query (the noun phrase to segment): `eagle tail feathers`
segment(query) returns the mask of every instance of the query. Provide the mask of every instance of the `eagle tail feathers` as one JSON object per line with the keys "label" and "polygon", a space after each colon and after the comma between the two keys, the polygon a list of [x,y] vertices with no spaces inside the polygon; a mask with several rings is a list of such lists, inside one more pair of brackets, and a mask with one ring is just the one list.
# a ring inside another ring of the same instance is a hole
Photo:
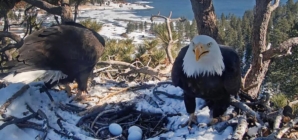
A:
{"label": "eagle tail feathers", "polygon": [[50,82],[51,84],[57,81],[59,82],[60,79],[64,79],[67,78],[67,75],[62,72],[58,70],[35,70],[33,71],[28,71],[15,74],[16,73],[11,73],[7,75],[7,76],[3,78],[3,81],[7,83],[23,83],[27,84],[34,81],[39,80],[37,81],[42,81],[48,83]]}

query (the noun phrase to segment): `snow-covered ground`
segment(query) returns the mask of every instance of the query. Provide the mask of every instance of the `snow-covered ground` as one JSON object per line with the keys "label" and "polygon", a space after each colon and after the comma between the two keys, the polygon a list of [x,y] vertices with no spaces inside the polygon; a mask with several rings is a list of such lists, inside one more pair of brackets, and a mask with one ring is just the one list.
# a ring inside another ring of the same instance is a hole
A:
{"label": "snow-covered ground", "polygon": [[[154,96],[151,89],[145,89],[135,92],[126,92],[113,96],[104,102],[113,103],[128,101],[135,101],[137,110],[141,111],[168,114],[174,114],[181,113],[181,116],[168,117],[169,122],[168,122],[167,127],[170,131],[153,138],[149,140],[159,140],[160,137],[169,138],[177,140],[183,139],[222,140],[229,138],[233,132],[232,127],[228,127],[221,132],[219,132],[213,127],[206,127],[206,123],[210,122],[209,110],[207,106],[201,110],[197,110],[196,113],[200,126],[195,126],[191,132],[188,131],[187,127],[181,128],[177,127],[181,124],[187,121],[188,117],[182,100],[173,99],[163,95],[159,95],[165,102],[157,107],[151,104],[144,98],[136,98],[139,97],[148,96],[157,102],[159,101]],[[30,84],[30,88],[19,97],[13,101],[11,105],[7,109],[5,113],[6,116],[13,116],[18,118],[22,118],[31,114],[26,107],[26,105],[30,106],[36,113],[39,109],[46,114],[50,127],[60,131],[61,129],[57,123],[58,117],[56,116],[61,116],[63,121],[64,127],[76,137],[83,140],[91,140],[93,139],[90,134],[76,126],[77,123],[81,117],[77,114],[61,110],[60,104],[67,104],[72,99],[63,91],[48,90],[55,102],[51,102],[50,98],[45,92],[41,92],[40,89],[39,82]],[[27,128],[19,128],[14,124],[7,126],[0,131],[0,140],[30,140],[35,139],[36,136],[44,134],[43,132]],[[22,88],[24,84],[19,83],[17,84],[12,84],[5,88],[0,89],[1,98],[0,99],[0,105],[2,106],[8,98],[10,98],[14,93]],[[104,85],[96,85],[91,88],[89,94],[92,96],[102,97],[107,96],[105,92],[114,84],[106,84]],[[170,85],[166,87],[160,87],[156,90],[164,91],[171,94],[182,95],[181,89]],[[47,139],[57,140],[62,139],[68,139],[57,134],[51,129],[49,129]],[[197,99],[197,108],[201,107],[205,102],[201,99]],[[45,122],[35,119],[28,120],[42,125]],[[89,104],[94,105],[96,104],[96,98],[94,101],[90,101]],[[79,106],[83,106],[82,104],[73,102],[72,104]],[[148,84],[157,83],[152,81]],[[0,125],[5,122],[0,121]],[[135,83],[131,83],[133,86]]]}
{"label": "snow-covered ground", "polygon": [[[185,109],[184,102],[180,100],[169,98],[163,95],[159,95],[165,102],[157,107],[150,104],[144,99],[135,97],[144,95],[157,99],[153,96],[152,88],[150,89],[139,90],[138,92],[125,92],[114,96],[106,101],[112,103],[122,101],[133,101],[137,103],[137,109],[143,111],[158,112],[166,114],[171,114],[181,113],[181,116],[168,117],[169,122],[166,127],[171,131],[149,139],[153,140],[157,140],[161,137],[174,140],[187,139],[214,140],[223,140],[230,137],[233,132],[232,126],[225,128],[222,132],[218,132],[214,127],[207,127],[204,125],[210,121],[209,110],[207,106],[201,110],[196,110],[196,115],[198,115],[198,121],[202,124],[199,126],[195,126],[190,134],[187,127],[179,128],[179,124],[187,121],[188,115]],[[22,118],[31,114],[25,106],[28,105],[35,111],[40,110],[45,113],[48,118],[50,127],[60,130],[61,129],[57,123],[58,118],[57,114],[63,118],[63,123],[66,129],[78,138],[85,140],[93,140],[90,134],[84,130],[76,126],[76,124],[81,117],[75,113],[64,111],[59,108],[59,104],[67,104],[72,99],[63,91],[48,90],[55,102],[51,102],[49,98],[45,93],[40,91],[40,87],[35,83],[31,83],[29,89],[19,97],[13,101],[11,105],[7,109],[6,116],[11,116]],[[144,7],[144,6],[134,4],[124,5],[120,8],[118,4],[111,4],[110,6],[94,7],[96,6],[82,8],[79,17],[93,18],[104,23],[102,30],[98,33],[109,38],[120,39],[125,39],[119,35],[126,31],[127,22],[121,21],[118,19],[122,19],[138,21],[146,21],[150,23],[149,17],[139,17],[133,14],[133,9],[139,9],[154,8],[148,6]],[[43,132],[27,128],[18,128],[14,123],[0,130],[0,140],[31,140],[36,139],[36,136],[44,134]],[[0,104],[1,106],[18,90],[23,87],[23,84],[18,83],[16,84],[12,84],[4,88],[0,89]],[[90,89],[89,94],[102,97],[107,96],[105,92],[112,84],[101,85],[97,84]],[[141,43],[143,35],[147,37],[155,37],[147,32],[134,32],[129,34],[128,33],[129,38],[133,38],[135,43]],[[170,85],[166,87],[160,87],[159,90],[168,92],[169,94],[182,95],[182,89]],[[46,139],[56,140],[67,139],[57,134],[51,129],[49,129]],[[197,108],[203,105],[204,101],[200,99],[197,99]],[[40,124],[45,123],[39,120],[35,120],[31,119],[30,121]],[[0,125],[4,123],[2,120],[2,116],[0,116]],[[96,104],[90,101],[91,106]],[[76,105],[81,105],[83,104],[76,103]],[[148,83],[157,83],[152,81]],[[51,20],[51,16],[47,21]]]}
{"label": "snow-covered ground", "polygon": [[[128,21],[143,22],[147,22],[148,23],[147,28],[148,29],[151,22],[150,17],[144,17],[138,16],[134,14],[134,10],[146,9],[155,8],[150,6],[149,6],[144,3],[141,2],[142,4],[143,5],[127,3],[129,4],[123,4],[123,7],[119,7],[119,4],[116,4],[111,2],[109,6],[108,5],[96,6],[85,6],[79,7],[78,21],[83,20],[90,18],[99,22],[103,23],[103,28],[99,32],[101,35],[111,39],[133,39],[133,43],[136,44],[140,44],[142,43],[144,39],[152,38],[156,37],[151,34],[151,33],[144,31],[135,31],[127,34],[128,38],[123,37],[120,35],[126,32],[126,27],[128,23]],[[55,16],[50,16],[45,20],[48,22],[55,22],[54,17]],[[160,23],[165,21],[162,19],[157,19],[152,22]],[[146,7],[142,6],[146,5]],[[156,14],[158,13],[154,13],[152,14]]]}

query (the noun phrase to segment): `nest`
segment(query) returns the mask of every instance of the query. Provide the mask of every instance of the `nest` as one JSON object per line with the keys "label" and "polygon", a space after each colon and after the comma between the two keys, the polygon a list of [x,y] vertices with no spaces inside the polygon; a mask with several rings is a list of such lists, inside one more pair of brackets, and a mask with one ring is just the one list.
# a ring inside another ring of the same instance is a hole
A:
{"label": "nest", "polygon": [[[146,139],[154,137],[158,135],[167,131],[166,126],[168,122],[167,117],[160,113],[155,113],[141,112],[135,109],[135,104],[118,108],[120,107],[119,106],[115,107],[109,107],[110,109],[105,108],[103,112],[92,115],[88,115],[88,117],[83,117],[79,122],[77,126],[78,126],[84,129],[92,135],[93,137],[101,139],[111,139],[116,137],[120,139],[124,139],[128,137],[128,131],[129,127],[133,126],[137,126],[141,128],[143,132],[143,139]],[[112,123],[117,123],[122,127],[123,131],[121,136],[115,136],[111,135],[108,129],[108,126]]]}

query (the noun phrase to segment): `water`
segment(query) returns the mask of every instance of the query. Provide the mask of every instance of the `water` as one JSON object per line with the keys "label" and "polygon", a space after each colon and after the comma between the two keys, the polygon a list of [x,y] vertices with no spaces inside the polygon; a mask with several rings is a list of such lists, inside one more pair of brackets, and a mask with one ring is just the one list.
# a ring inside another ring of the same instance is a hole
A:
{"label": "water", "polygon": [[[160,11],[161,15],[165,15],[165,16],[169,15],[169,11],[173,11],[172,16],[174,18],[180,17],[183,16],[190,20],[192,20],[194,17],[190,0],[144,0],[142,1],[151,2],[147,4],[156,8],[144,10],[136,10],[136,15],[143,16],[151,16],[151,14],[156,14]],[[223,12],[226,16],[230,13],[231,13],[239,17],[243,17],[242,16],[246,10],[248,10],[253,9],[253,8],[255,4],[255,0],[213,0],[213,3],[215,8],[215,12],[218,18]],[[143,0],[128,0],[126,1],[131,2],[141,1]],[[281,4],[282,2],[283,4],[287,2],[287,0],[281,0]],[[296,1],[298,0],[293,0]]]}

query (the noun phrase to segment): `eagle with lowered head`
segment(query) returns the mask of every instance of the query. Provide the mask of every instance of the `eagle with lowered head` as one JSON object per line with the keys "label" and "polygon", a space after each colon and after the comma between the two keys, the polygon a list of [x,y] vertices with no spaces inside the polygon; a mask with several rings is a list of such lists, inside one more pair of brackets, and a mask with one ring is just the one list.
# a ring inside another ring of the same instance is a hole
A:
{"label": "eagle with lowered head", "polygon": [[198,35],[193,38],[188,46],[182,48],[174,62],[171,75],[173,84],[183,89],[184,93],[184,101],[187,113],[190,114],[188,124],[189,128],[192,122],[197,123],[197,119],[194,113],[196,106],[196,97],[198,97],[206,100],[207,105],[211,111],[211,116],[218,117],[224,113],[230,104],[230,95],[236,95],[240,89],[241,83],[241,76],[240,59],[238,55],[234,50],[230,48],[225,46],[221,46],[212,38],[206,35]]}
{"label": "eagle with lowered head", "polygon": [[17,83],[21,82],[26,84],[37,80],[45,82],[45,85],[50,88],[58,84],[66,85],[68,88],[67,92],[70,92],[71,88],[68,84],[74,81],[77,83],[78,92],[76,97],[80,97],[82,94],[87,93],[87,85],[88,79],[100,57],[103,53],[105,44],[104,38],[95,31],[75,22],[66,22],[63,24],[54,26],[36,31],[26,37],[23,44],[18,51],[19,53],[16,60],[13,61],[9,64],[12,68],[7,76],[2,79],[6,83]]}

